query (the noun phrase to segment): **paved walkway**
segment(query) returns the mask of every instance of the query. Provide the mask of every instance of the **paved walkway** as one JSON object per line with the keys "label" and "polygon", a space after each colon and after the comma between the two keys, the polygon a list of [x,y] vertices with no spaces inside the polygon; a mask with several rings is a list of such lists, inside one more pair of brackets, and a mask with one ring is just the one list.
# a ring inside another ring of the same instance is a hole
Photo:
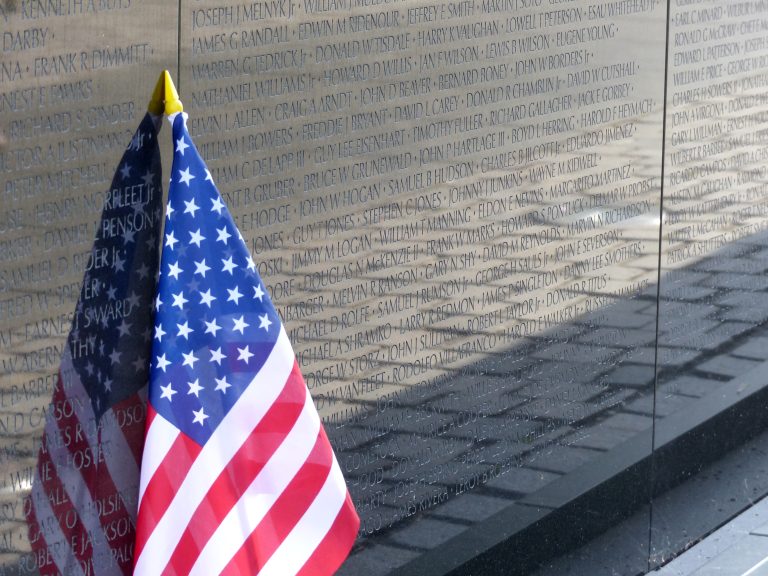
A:
{"label": "paved walkway", "polygon": [[766,498],[665,566],[650,573],[649,576],[768,576],[768,498]]}

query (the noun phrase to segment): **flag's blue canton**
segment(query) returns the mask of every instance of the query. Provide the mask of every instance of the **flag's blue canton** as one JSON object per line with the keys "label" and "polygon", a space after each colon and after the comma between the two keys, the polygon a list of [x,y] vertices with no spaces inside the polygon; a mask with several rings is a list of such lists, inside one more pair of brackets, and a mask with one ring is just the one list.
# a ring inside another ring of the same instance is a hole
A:
{"label": "flag's blue canton", "polygon": [[[137,392],[148,380],[148,361],[151,348],[152,326],[150,313],[157,270],[157,243],[161,220],[162,188],[160,155],[154,118],[147,114],[124,153],[105,200],[89,263],[87,267],[68,343],[74,370],[88,392],[97,419],[113,405]],[[65,383],[70,374],[62,374]]]}
{"label": "flag's blue canton", "polygon": [[205,165],[188,134],[184,114],[178,114],[173,123],[174,156],[166,218],[156,312],[151,371],[150,400],[155,410],[198,443],[204,444],[265,362],[280,333],[280,320],[266,292],[253,261]]}

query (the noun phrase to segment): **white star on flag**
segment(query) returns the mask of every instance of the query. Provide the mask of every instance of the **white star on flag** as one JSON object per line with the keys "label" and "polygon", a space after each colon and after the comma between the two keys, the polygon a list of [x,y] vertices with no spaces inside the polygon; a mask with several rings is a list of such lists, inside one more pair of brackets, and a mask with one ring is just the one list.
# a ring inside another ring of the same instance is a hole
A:
{"label": "white star on flag", "polygon": [[205,257],[200,261],[195,263],[196,269],[194,274],[200,274],[204,279],[207,271],[212,269],[206,265]]}
{"label": "white star on flag", "polygon": [[197,397],[199,397],[199,393],[203,388],[199,383],[199,379],[195,379],[193,382],[189,382],[188,384],[189,388],[188,394],[193,394]]}
{"label": "white star on flag", "polygon": [[225,226],[220,229],[217,229],[218,236],[217,241],[220,241],[227,245],[228,240],[231,236],[231,234],[227,231],[226,226]]}
{"label": "white star on flag", "polygon": [[212,296],[210,288],[204,292],[200,292],[201,299],[200,304],[204,304],[210,308],[212,302],[216,300],[216,297]]}
{"label": "white star on flag", "polygon": [[186,149],[190,146],[185,142],[183,138],[181,138],[176,141],[176,151],[180,153],[183,157]]}
{"label": "white star on flag", "polygon": [[182,366],[189,366],[190,368],[194,368],[194,364],[198,361],[193,352],[187,353],[182,353],[183,358],[184,358]]}
{"label": "white star on flag", "polygon": [[194,417],[193,423],[197,423],[203,425],[204,422],[209,416],[205,414],[204,409],[202,408],[198,411],[193,411]]}
{"label": "white star on flag", "polygon": [[207,321],[204,322],[206,326],[205,334],[206,333],[210,333],[215,337],[216,337],[216,333],[222,328],[216,323],[215,319],[209,322]]}
{"label": "white star on flag", "polygon": [[166,354],[161,355],[163,356],[158,356],[157,359],[157,368],[161,370],[166,371],[166,367],[172,363],[166,359]]}
{"label": "white star on flag", "polygon": [[190,213],[194,218],[196,211],[200,209],[199,208],[196,204],[194,198],[192,200],[188,201],[184,201],[185,207],[184,214]]}
{"label": "white star on flag", "polygon": [[118,334],[121,336],[125,336],[129,334],[129,329],[131,325],[131,324],[126,322],[124,318],[118,327]]}
{"label": "white star on flag", "polygon": [[113,263],[113,269],[117,272],[121,272],[125,271],[124,268],[125,261],[124,260],[120,258],[120,256],[116,254]]}
{"label": "white star on flag", "polygon": [[204,240],[205,240],[205,237],[201,235],[200,230],[199,228],[198,230],[194,232],[190,232],[191,237],[190,242],[190,244],[194,244],[198,247],[200,247],[200,243]]}
{"label": "white star on flag", "polygon": [[172,396],[178,392],[172,388],[172,384],[170,382],[166,385],[161,387],[162,392],[160,397],[172,401]]}
{"label": "white star on flag", "polygon": [[196,177],[190,173],[189,166],[185,171],[179,170],[180,179],[179,182],[185,184],[189,187],[191,183],[191,180]]}
{"label": "white star on flag", "polygon": [[172,295],[174,301],[172,306],[177,307],[182,310],[184,306],[188,301],[188,300],[184,298],[183,290],[177,294]]}
{"label": "white star on flag", "polygon": [[221,199],[217,197],[212,199],[212,206],[211,210],[216,212],[219,215],[221,215],[221,211],[225,208],[225,206],[221,200]]}
{"label": "white star on flag", "polygon": [[243,361],[247,364],[254,355],[249,351],[249,346],[245,346],[244,348],[237,348],[239,354],[237,359]]}
{"label": "white star on flag", "polygon": [[234,319],[234,324],[233,331],[238,331],[242,334],[244,334],[245,329],[250,325],[244,321],[244,316],[242,316],[238,319]]}
{"label": "white star on flag", "polygon": [[211,362],[215,362],[219,365],[221,365],[221,361],[227,357],[221,352],[221,347],[219,347],[219,348],[215,350],[211,350]]}
{"label": "white star on flag", "polygon": [[165,245],[173,249],[175,244],[179,241],[174,237],[174,233],[170,231],[170,233],[166,235],[166,241]]}
{"label": "white star on flag", "polygon": [[169,269],[168,275],[178,280],[178,275],[183,271],[179,268],[178,263],[172,263],[174,264],[170,264]]}
{"label": "white star on flag", "polygon": [[225,377],[215,379],[216,383],[216,387],[215,389],[216,391],[220,391],[224,393],[226,393],[227,389],[231,387],[231,386],[227,381],[226,375]]}
{"label": "white star on flag", "polygon": [[223,272],[227,272],[231,275],[233,271],[237,266],[233,262],[233,257],[230,256],[227,260],[222,259],[223,268],[222,269]]}
{"label": "white star on flag", "polygon": [[183,324],[177,324],[178,332],[178,337],[182,337],[188,339],[189,335],[194,331],[188,325],[188,321]]}
{"label": "white star on flag", "polygon": [[227,301],[233,301],[236,303],[234,304],[239,304],[239,299],[243,296],[239,291],[238,287],[236,286],[235,285],[234,289],[226,289],[229,294]]}

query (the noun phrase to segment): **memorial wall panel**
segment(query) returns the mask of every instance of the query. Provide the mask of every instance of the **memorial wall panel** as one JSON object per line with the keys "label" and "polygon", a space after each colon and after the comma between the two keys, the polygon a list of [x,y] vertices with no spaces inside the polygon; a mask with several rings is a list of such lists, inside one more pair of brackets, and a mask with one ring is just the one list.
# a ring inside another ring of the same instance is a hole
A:
{"label": "memorial wall panel", "polygon": [[[2,53],[0,60],[0,363],[0,574],[36,574],[37,564],[50,570],[51,558],[66,546],[65,525],[74,517],[66,511],[74,476],[94,473],[103,456],[75,443],[95,432],[97,423],[83,412],[83,400],[73,393],[56,399],[57,373],[65,351],[83,362],[95,362],[105,351],[86,326],[81,326],[83,338],[67,340],[86,269],[91,280],[87,289],[94,294],[109,289],[110,272],[126,252],[91,254],[94,238],[101,231],[99,220],[102,209],[122,199],[137,206],[132,225],[124,229],[140,228],[154,216],[144,210],[150,197],[160,198],[159,180],[145,181],[141,190],[110,187],[124,150],[142,145],[141,134],[134,140],[159,71],[177,62],[176,38],[177,7],[165,2],[142,0],[102,0],[95,2],[46,2],[7,0],[0,2]],[[130,566],[129,550],[119,559],[85,537],[78,552],[83,567],[114,562]],[[50,492],[50,502],[38,501],[37,520],[28,525],[34,506],[30,492],[33,481],[61,481],[60,490]],[[95,320],[133,322],[137,315],[147,313],[138,306],[119,309],[116,303]],[[42,437],[45,426],[60,430],[60,444],[69,446],[70,461],[57,460],[52,435],[41,454]],[[115,491],[110,496],[135,503],[137,494]],[[99,517],[105,517],[107,502],[93,501]],[[78,426],[67,427],[77,410]],[[58,536],[52,527],[61,524]],[[108,542],[117,536],[104,534]]]}
{"label": "memorial wall panel", "polygon": [[[736,402],[761,391],[764,354],[763,339],[768,310],[765,292],[767,205],[766,163],[768,143],[764,122],[768,119],[766,37],[768,14],[764,2],[672,2],[670,15],[665,172],[661,250],[660,317],[658,346],[657,439],[664,437],[665,426],[676,420],[691,429],[703,415],[725,410]],[[660,498],[654,518],[653,557],[657,564],[681,547],[693,525],[700,531],[710,531],[767,492],[762,472],[745,472],[737,479],[709,492],[713,505],[702,511],[692,501],[673,509],[664,505],[665,497]],[[761,424],[744,408],[730,427],[712,435],[705,450],[691,458],[689,474],[694,474],[745,430]],[[758,464],[763,458],[758,452],[749,459]],[[750,402],[763,407],[765,399]]]}
{"label": "memorial wall panel", "polygon": [[[522,574],[634,512],[618,571],[633,575],[669,557],[768,491],[759,477],[730,484],[703,520],[672,509],[653,494],[680,482],[666,467],[669,445],[749,399],[760,409],[766,318],[766,96],[768,9],[763,1],[559,0],[184,0],[0,1],[0,363],[0,574],[44,574],[66,547],[86,572],[105,561],[130,571],[135,481],[125,474],[87,501],[94,525],[74,527],[69,492],[105,458],[126,456],[113,443],[99,454],[88,448],[91,437],[118,421],[117,429],[143,428],[144,412],[135,388],[119,393],[102,365],[143,382],[151,303],[140,291],[150,287],[162,189],[152,123],[140,124],[160,69],[173,69],[193,139],[211,170],[283,319],[362,521],[358,541],[340,575]],[[682,474],[691,476],[746,435],[716,429]],[[127,154],[149,153],[146,174]],[[72,373],[80,374],[89,399],[77,395]],[[170,137],[163,132],[159,150],[170,158]],[[137,262],[135,274],[119,275],[127,259]],[[106,417],[102,401],[121,406]]]}
{"label": "memorial wall panel", "polygon": [[[273,0],[266,2],[183,3],[181,91],[189,112],[191,132],[257,261],[283,317],[309,387],[335,447],[362,520],[360,544],[341,574],[384,574],[430,550],[436,550],[482,520],[516,503],[558,507],[556,490],[541,491],[584,467],[597,466],[604,455],[652,424],[663,99],[665,7],[661,2],[609,3],[471,0],[432,3],[349,0]],[[647,550],[637,549],[637,560],[646,562]],[[645,503],[645,486],[635,496]]]}

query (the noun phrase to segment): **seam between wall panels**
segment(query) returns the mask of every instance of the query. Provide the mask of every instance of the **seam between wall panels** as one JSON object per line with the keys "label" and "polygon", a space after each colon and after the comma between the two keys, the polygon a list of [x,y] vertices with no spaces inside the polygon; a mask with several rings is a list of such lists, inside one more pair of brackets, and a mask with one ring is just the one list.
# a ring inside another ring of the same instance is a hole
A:
{"label": "seam between wall panels", "polygon": [[656,480],[656,447],[657,401],[659,366],[659,345],[662,271],[663,214],[665,183],[667,118],[669,67],[671,0],[667,0],[665,53],[664,58],[664,76],[662,130],[659,217],[658,253],[657,268],[656,317],[654,348],[654,366],[653,395],[650,478],[648,532],[648,552],[647,571],[652,570],[653,544],[654,501]]}

